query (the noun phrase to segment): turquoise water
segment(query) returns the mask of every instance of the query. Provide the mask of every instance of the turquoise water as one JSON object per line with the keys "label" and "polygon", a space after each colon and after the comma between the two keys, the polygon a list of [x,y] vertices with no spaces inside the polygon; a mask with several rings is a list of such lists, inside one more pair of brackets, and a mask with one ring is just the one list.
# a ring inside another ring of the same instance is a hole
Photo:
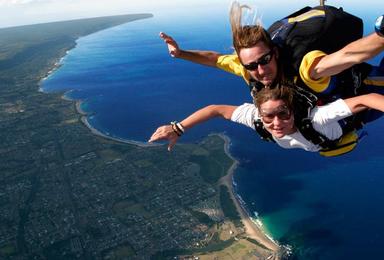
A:
{"label": "turquoise water", "polygon": [[[192,17],[193,9],[183,15],[181,11],[174,15],[159,13],[150,19],[137,21],[93,34],[79,40],[77,46],[64,58],[62,66],[41,85],[45,91],[55,91],[72,90],[68,95],[75,99],[83,100],[82,108],[93,115],[88,119],[92,125],[102,132],[117,137],[142,141],[146,141],[157,127],[174,120],[180,120],[193,111],[208,104],[240,104],[251,101],[247,88],[241,78],[213,69],[170,58],[163,43],[158,37],[159,31],[164,31],[175,37],[184,49],[211,49],[225,53],[232,52],[230,34],[227,19],[226,8],[215,8],[213,12],[208,9]],[[257,211],[268,233],[283,243],[293,245],[297,259],[360,259],[381,258],[381,249],[384,245],[383,203],[384,195],[382,189],[384,182],[383,141],[382,130],[384,126],[384,118],[366,127],[368,134],[353,153],[337,158],[323,158],[316,154],[295,150],[288,151],[262,141],[249,129],[218,119],[191,130],[182,138],[184,142],[196,141],[212,132],[224,132],[232,139],[231,152],[241,162],[234,178],[238,185],[238,192],[246,202],[250,211]],[[351,5],[347,10],[364,17],[368,28],[378,14],[372,6],[363,10],[358,5]],[[264,22],[267,26],[272,20],[300,7],[293,5],[286,9],[275,10],[272,14],[270,6],[264,6]]]}

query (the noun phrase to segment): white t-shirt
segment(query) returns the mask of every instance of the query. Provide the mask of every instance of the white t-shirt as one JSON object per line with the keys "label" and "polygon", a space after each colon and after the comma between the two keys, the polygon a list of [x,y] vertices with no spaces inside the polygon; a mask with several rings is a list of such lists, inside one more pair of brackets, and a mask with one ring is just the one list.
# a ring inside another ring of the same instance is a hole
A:
{"label": "white t-shirt", "polygon": [[[340,120],[352,115],[352,113],[347,105],[341,98],[324,106],[315,107],[311,112],[310,116],[314,129],[333,141],[342,135],[342,130],[338,122]],[[273,137],[277,144],[285,149],[300,148],[308,151],[315,152],[319,151],[321,147],[312,143],[306,139],[304,137],[298,130],[294,133],[280,138]],[[231,121],[245,125],[255,130],[254,121],[260,118],[258,110],[254,104],[244,103],[244,104],[236,108],[231,117]]]}

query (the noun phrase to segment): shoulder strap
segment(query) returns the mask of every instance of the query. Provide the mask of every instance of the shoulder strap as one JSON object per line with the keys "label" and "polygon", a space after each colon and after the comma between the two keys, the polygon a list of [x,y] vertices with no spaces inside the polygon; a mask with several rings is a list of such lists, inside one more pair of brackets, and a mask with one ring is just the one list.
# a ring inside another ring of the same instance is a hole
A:
{"label": "shoulder strap", "polygon": [[263,88],[265,87],[262,83],[251,78],[249,81],[249,82],[248,86],[252,97],[255,97],[257,93],[258,92]]}
{"label": "shoulder strap", "polygon": [[316,106],[318,99],[315,95],[308,91],[297,86],[295,88],[294,102],[295,112],[294,110],[295,120],[295,125],[300,131],[304,138],[316,145],[318,145],[323,148],[332,148],[337,144],[338,140],[331,140],[324,135],[315,130],[313,126],[312,121],[310,117],[311,110]]}
{"label": "shoulder strap", "polygon": [[[351,150],[355,147],[358,138],[352,138],[354,141],[344,141],[350,139],[343,138],[350,135],[363,126],[363,113],[359,113],[338,122],[343,130],[343,134],[339,139],[331,140],[324,135],[314,129],[310,116],[311,110],[315,107],[317,100],[316,96],[309,92],[298,87],[296,88],[294,99],[294,106],[299,109],[294,110],[295,116],[295,125],[300,131],[304,138],[316,145],[320,146],[322,152],[326,152],[332,156],[339,155]],[[353,148],[341,149],[345,147],[351,147],[353,143]],[[343,139],[343,143],[339,141]]]}
{"label": "shoulder strap", "polygon": [[260,119],[256,119],[255,121],[254,119],[254,124],[256,132],[257,132],[262,140],[266,141],[275,142],[275,141],[272,136],[265,128],[261,120]]}
{"label": "shoulder strap", "polygon": [[356,131],[363,127],[364,111],[339,121],[339,123],[343,131],[343,133],[341,137],[335,140],[331,140],[324,135],[315,130],[312,123],[311,119],[309,118],[310,112],[312,108],[309,108],[307,114],[306,118],[303,113],[296,115],[295,113],[295,123],[297,127],[300,131],[304,138],[313,143],[321,147],[320,155],[329,157],[330,156],[336,156],[344,154],[351,151],[356,147],[357,143],[360,138]]}
{"label": "shoulder strap", "polygon": [[332,140],[331,140],[324,135],[320,133],[313,128],[313,125],[310,118],[303,118],[299,126],[297,126],[300,130],[300,132],[305,138],[306,139],[316,145],[318,145],[323,149],[331,149],[336,146],[339,140],[340,139]]}

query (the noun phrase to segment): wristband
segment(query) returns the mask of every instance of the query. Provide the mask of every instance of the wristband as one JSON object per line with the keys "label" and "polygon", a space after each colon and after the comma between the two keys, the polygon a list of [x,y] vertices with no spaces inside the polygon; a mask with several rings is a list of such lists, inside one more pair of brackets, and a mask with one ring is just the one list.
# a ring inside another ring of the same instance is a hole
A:
{"label": "wristband", "polygon": [[180,130],[177,126],[177,122],[175,121],[174,121],[170,123],[174,132],[180,137],[183,133],[184,132]]}
{"label": "wristband", "polygon": [[384,37],[384,15],[382,15],[378,17],[375,23],[375,31],[379,36]]}
{"label": "wristband", "polygon": [[175,125],[176,127],[180,132],[184,134],[185,131],[184,128],[181,123],[178,122],[177,121]]}

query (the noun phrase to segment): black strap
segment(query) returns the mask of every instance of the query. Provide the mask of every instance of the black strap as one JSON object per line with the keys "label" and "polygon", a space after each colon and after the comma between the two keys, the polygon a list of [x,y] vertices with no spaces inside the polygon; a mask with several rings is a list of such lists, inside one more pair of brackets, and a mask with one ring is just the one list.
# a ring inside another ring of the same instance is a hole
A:
{"label": "black strap", "polygon": [[305,138],[306,139],[316,145],[318,145],[323,149],[327,148],[327,149],[336,147],[337,143],[338,143],[339,139],[333,140],[331,140],[324,135],[315,130],[313,126],[312,122],[310,118],[303,118],[301,121],[301,126],[300,124],[299,129],[301,133]]}
{"label": "black strap", "polygon": [[250,80],[249,78],[249,82],[248,86],[252,97],[255,97],[258,92],[265,87],[262,83],[251,78]]}
{"label": "black strap", "polygon": [[254,119],[254,124],[256,132],[257,132],[262,140],[266,141],[275,142],[275,141],[272,136],[265,128],[261,120],[262,119],[256,119],[255,121]]}

